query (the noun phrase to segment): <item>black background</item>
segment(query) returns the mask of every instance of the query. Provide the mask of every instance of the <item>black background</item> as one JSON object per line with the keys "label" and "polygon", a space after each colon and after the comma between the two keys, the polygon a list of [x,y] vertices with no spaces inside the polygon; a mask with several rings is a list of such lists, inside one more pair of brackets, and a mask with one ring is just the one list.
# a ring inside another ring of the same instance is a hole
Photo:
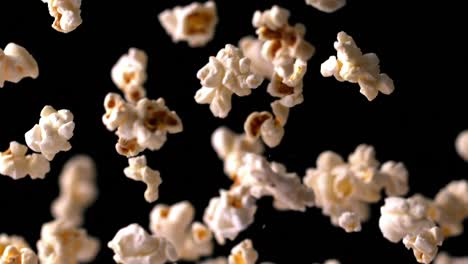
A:
{"label": "black background", "polygon": [[[289,169],[303,176],[306,168],[314,166],[317,155],[323,150],[330,149],[346,156],[361,142],[375,145],[378,159],[404,161],[410,172],[410,194],[421,192],[430,197],[451,180],[466,178],[468,167],[455,153],[453,142],[458,132],[468,127],[465,91],[466,64],[466,43],[461,38],[466,32],[466,17],[460,16],[462,1],[430,1],[390,0],[364,1],[350,0],[345,8],[333,14],[323,14],[302,1],[217,0],[220,19],[214,40],[202,48],[189,48],[185,43],[173,44],[157,20],[157,14],[167,8],[191,1],[157,0],[107,1],[83,0],[82,9],[83,24],[69,34],[58,33],[50,27],[53,20],[48,14],[47,5],[38,0],[13,0],[0,2],[0,47],[12,41],[23,46],[38,60],[40,74],[37,80],[26,79],[17,84],[7,83],[0,91],[0,149],[5,150],[12,139],[24,143],[24,135],[39,119],[40,110],[46,104],[71,110],[75,116],[76,127],[71,151],[58,154],[46,179],[33,181],[28,178],[14,181],[7,177],[0,177],[0,232],[23,235],[33,246],[39,237],[41,225],[51,219],[49,204],[58,194],[57,178],[63,163],[75,153],[88,153],[98,164],[99,200],[87,211],[85,226],[90,233],[102,239],[102,249],[95,263],[112,263],[112,252],[106,245],[120,228],[134,222],[147,228],[149,212],[153,206],[143,199],[144,184],[130,180],[122,174],[128,160],[114,152],[117,137],[102,125],[103,99],[107,92],[119,92],[110,79],[110,70],[119,57],[132,46],[145,50],[149,57],[147,91],[149,98],[165,97],[168,106],[179,114],[185,124],[183,133],[172,135],[161,151],[146,153],[150,167],[160,170],[163,181],[158,202],[170,204],[187,199],[196,206],[199,221],[210,198],[217,195],[220,188],[229,188],[230,182],[222,170],[222,164],[210,146],[210,133],[221,124],[240,132],[247,116],[251,111],[268,110],[271,99],[264,89],[266,83],[251,96],[233,99],[233,109],[224,121],[213,117],[207,105],[197,105],[192,97],[199,87],[196,72],[227,43],[236,44],[241,37],[255,34],[250,20],[254,11],[268,9],[275,3],[292,10],[291,23],[300,22],[307,26],[307,39],[317,47],[317,54],[310,60],[304,88],[305,102],[292,109],[282,144],[266,152],[268,159],[285,163]],[[262,199],[253,225],[239,236],[237,240],[217,249],[216,255],[227,255],[232,246],[245,238],[252,238],[261,259],[281,263],[304,263],[321,262],[328,258],[338,258],[344,263],[416,263],[412,254],[401,244],[393,244],[383,238],[377,226],[381,202],[372,206],[372,217],[360,233],[348,234],[330,224],[317,208],[311,208],[305,213],[274,211],[270,199]],[[334,53],[333,44],[340,29],[352,35],[363,52],[376,52],[381,60],[381,69],[394,79],[396,88],[392,96],[379,95],[375,101],[369,103],[356,85],[321,77],[319,70],[320,64]],[[468,254],[468,238],[467,234],[446,240],[442,249],[456,255]]]}

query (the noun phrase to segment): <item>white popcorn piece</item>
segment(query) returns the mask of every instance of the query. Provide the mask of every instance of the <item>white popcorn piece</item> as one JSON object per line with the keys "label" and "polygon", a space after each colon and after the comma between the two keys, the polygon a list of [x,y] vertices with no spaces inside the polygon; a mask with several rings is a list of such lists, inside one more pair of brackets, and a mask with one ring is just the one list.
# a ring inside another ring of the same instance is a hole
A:
{"label": "white popcorn piece", "polygon": [[165,30],[171,37],[173,42],[186,41],[190,47],[199,47],[204,46],[213,38],[218,19],[215,1],[208,1],[203,4],[196,2],[194,2],[186,6],[177,6],[172,9],[167,9],[159,14],[158,19]]}
{"label": "white popcorn piece", "polygon": [[35,79],[39,76],[39,70],[38,65],[36,61],[33,57],[26,49],[21,46],[14,43],[8,43],[4,50],[0,49],[0,87],[1,89],[6,81],[17,83],[22,79],[28,77]]}
{"label": "white popcorn piece", "polygon": [[210,104],[210,109],[215,117],[225,118],[231,109],[231,99],[233,92],[238,96],[246,96],[251,94],[251,89],[255,89],[263,82],[263,78],[253,73],[250,66],[250,60],[244,57],[241,50],[232,45],[228,44],[217,53],[216,57],[212,56],[209,59],[209,63],[202,68],[197,73],[197,78],[201,81],[202,88],[197,91],[195,95],[195,101],[200,104]]}
{"label": "white popcorn piece", "polygon": [[[205,260],[201,262],[197,263],[200,264],[228,264],[228,262],[227,258],[223,257],[217,257],[217,258]],[[444,264],[446,263],[441,263]]]}
{"label": "white popcorn piece", "polygon": [[254,249],[252,241],[249,239],[245,239],[247,240],[244,240],[233,248],[229,257],[228,258],[228,263],[231,264],[255,264],[258,258],[258,254],[256,250]]}
{"label": "white popcorn piece", "polygon": [[381,174],[385,175],[385,191],[388,196],[400,196],[404,195],[409,192],[408,177],[408,172],[404,164],[400,162],[388,161],[381,165],[380,172]]}
{"label": "white popcorn piece", "polygon": [[176,261],[178,257],[173,245],[165,239],[150,235],[143,228],[137,224],[131,224],[118,231],[112,240],[108,243],[108,247],[114,251],[114,255],[113,258],[116,263],[127,264],[162,264],[171,261]]}
{"label": "white popcorn piece", "polygon": [[334,76],[339,82],[347,81],[353,83],[358,83],[360,87],[360,93],[366,96],[369,101],[371,101],[375,99],[379,92],[388,95],[394,91],[394,85],[392,79],[386,74],[380,72],[379,59],[375,53],[371,53],[363,54],[354,41],[352,37],[342,31],[338,33],[337,40],[334,44],[334,47],[337,52],[337,56],[332,56],[321,65],[321,74],[325,77]]}
{"label": "white popcorn piece", "polygon": [[94,161],[89,156],[83,155],[77,155],[66,162],[59,177],[60,195],[52,202],[51,209],[53,218],[68,222],[73,226],[80,226],[83,222],[84,211],[97,199],[98,191],[96,184],[96,170]]}
{"label": "white popcorn piece", "polygon": [[64,264],[82,262],[88,262],[93,260],[97,254],[100,246],[99,240],[89,236],[84,229],[74,227],[71,223],[65,221],[55,220],[56,221],[49,222],[43,225],[41,231],[41,237],[37,244],[38,253],[41,264]]}
{"label": "white popcorn piece", "polygon": [[108,93],[104,100],[104,105],[106,112],[103,116],[102,120],[104,124],[109,131],[115,131],[118,127],[126,125],[133,124],[134,120],[137,118],[134,109],[131,105],[127,104],[121,96],[115,93]]}
{"label": "white popcorn piece", "polygon": [[438,254],[434,261],[434,264],[468,264],[468,257],[454,257],[445,252],[442,252]]}
{"label": "white popcorn piece", "polygon": [[445,237],[457,236],[463,233],[463,221],[468,218],[468,181],[464,180],[457,181],[452,181],[438,192],[434,200],[434,204],[438,210],[435,219],[441,229],[444,236]]}
{"label": "white popcorn piece", "polygon": [[252,72],[256,74],[261,76],[266,79],[270,79],[274,73],[274,68],[273,63],[262,56],[261,52],[263,45],[263,41],[249,36],[242,38],[239,42],[239,47],[246,58],[249,58],[251,62],[251,68]]}
{"label": "white popcorn piece", "polygon": [[81,14],[81,0],[42,0],[43,2],[48,4],[49,13],[55,19],[52,25],[53,28],[59,32],[68,33],[74,30],[82,23]]}
{"label": "white popcorn piece", "polygon": [[338,222],[339,226],[349,233],[352,232],[357,232],[361,231],[361,223],[359,217],[353,212],[346,212],[340,215]]}
{"label": "white popcorn piece", "polygon": [[146,53],[142,50],[135,48],[130,48],[127,54],[122,55],[117,62],[113,67],[111,71],[111,76],[112,80],[117,87],[123,92],[127,101],[134,103],[145,97],[146,93],[145,89],[143,85],[147,78],[146,70],[147,64],[148,59]]}
{"label": "white popcorn piece", "polygon": [[73,114],[68,110],[64,109],[57,111],[52,106],[45,106],[40,113],[40,117],[39,124],[37,124],[25,134],[25,138],[27,145],[34,151],[41,152],[50,162],[59,151],[67,151],[71,149],[69,141],[73,135],[73,131],[75,127],[75,123],[73,121]]}
{"label": "white popcorn piece", "polygon": [[279,98],[279,103],[284,106],[290,108],[302,103],[304,101],[303,92],[303,85],[302,81],[295,86],[290,86],[286,85],[281,77],[275,74],[271,80],[267,87],[267,91],[271,96]]}
{"label": "white popcorn piece", "polygon": [[260,136],[265,144],[270,147],[275,147],[279,145],[284,135],[284,129],[280,122],[275,119],[271,113],[265,111],[261,112],[254,112],[249,115],[246,120],[244,124],[244,130],[247,136],[253,140],[257,140]]}
{"label": "white popcorn piece", "polygon": [[468,161],[468,130],[463,130],[465,131],[460,132],[455,141],[455,147],[456,151],[460,157],[466,161]]}
{"label": "white popcorn piece", "polygon": [[150,215],[150,230],[158,237],[162,237],[168,240],[174,247],[178,255],[180,260],[189,261],[196,261],[201,257],[211,255],[213,252],[212,233],[206,226],[198,222],[192,222],[194,217],[195,211],[192,205],[186,201],[182,201],[171,206],[163,205],[164,204],[155,206]]}
{"label": "white popcorn piece", "polygon": [[26,146],[14,141],[9,143],[9,148],[5,151],[0,153],[0,174],[8,176],[15,180],[17,180],[25,177],[29,174],[32,179],[44,179],[46,174],[50,171],[50,166],[49,162],[43,155],[39,154],[32,154],[26,155],[27,150],[28,150]]}
{"label": "white popcorn piece", "polygon": [[144,182],[147,186],[146,190],[144,194],[145,200],[150,203],[156,201],[159,196],[159,192],[158,188],[162,181],[159,171],[151,169],[147,164],[146,157],[144,155],[128,159],[129,165],[130,166],[124,169],[124,174],[129,178],[136,181],[140,181]]}
{"label": "white popcorn piece", "polygon": [[423,230],[416,235],[407,235],[403,240],[403,242],[408,249],[412,249],[417,261],[420,263],[424,263],[426,264],[431,263],[437,254],[438,250],[438,246],[441,246],[443,241],[443,236],[440,228],[436,227],[431,227],[433,228]]}
{"label": "white popcorn piece", "polygon": [[330,13],[332,13],[340,9],[346,5],[346,0],[306,0],[306,3],[323,12]]}
{"label": "white popcorn piece", "polygon": [[38,259],[36,254],[30,248],[26,241],[22,237],[16,236],[9,236],[5,234],[0,234],[0,264],[38,264]]}
{"label": "white popcorn piece", "polygon": [[220,189],[220,196],[211,199],[208,206],[205,210],[203,219],[205,223],[213,233],[218,243],[224,246],[225,242],[225,239],[234,240],[240,232],[244,230],[253,223],[255,213],[257,209],[254,198],[250,194],[248,188],[240,186],[227,191]]}

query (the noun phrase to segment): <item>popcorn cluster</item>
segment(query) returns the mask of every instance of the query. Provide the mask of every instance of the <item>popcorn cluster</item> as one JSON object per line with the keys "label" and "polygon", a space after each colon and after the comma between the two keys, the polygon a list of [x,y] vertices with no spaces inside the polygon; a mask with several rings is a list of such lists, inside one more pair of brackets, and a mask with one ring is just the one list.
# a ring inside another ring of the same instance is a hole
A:
{"label": "popcorn cluster", "polygon": [[15,180],[17,180],[25,177],[29,174],[32,179],[43,179],[50,170],[50,165],[48,160],[42,155],[36,153],[32,154],[26,155],[28,149],[26,146],[14,141],[9,143],[9,148],[5,151],[0,153],[0,174],[8,176]]}
{"label": "popcorn cluster", "polygon": [[39,76],[39,70],[38,65],[36,61],[30,53],[24,48],[14,43],[8,43],[4,50],[0,49],[0,87],[1,89],[6,81],[17,83],[22,79],[28,77],[35,79]]}
{"label": "popcorn cluster", "polygon": [[343,7],[346,5],[346,0],[306,0],[306,3],[323,12],[330,13],[334,12]]}
{"label": "popcorn cluster", "polygon": [[203,4],[196,2],[194,2],[186,6],[177,6],[172,9],[168,9],[159,14],[158,19],[165,30],[171,37],[173,42],[186,41],[190,47],[198,47],[205,46],[213,38],[218,19],[215,1],[208,1]]}
{"label": "popcorn cluster", "polygon": [[163,238],[170,242],[174,247],[179,260],[190,261],[198,260],[200,257],[212,255],[213,251],[212,234],[208,228],[199,222],[192,222],[194,218],[195,210],[189,202],[183,201],[170,206],[162,204],[155,206],[150,214],[150,229],[155,236]]}
{"label": "popcorn cluster", "polygon": [[9,236],[5,234],[0,234],[0,263],[5,264],[38,264],[38,258],[36,254],[30,248],[26,241],[22,237],[16,236]]}
{"label": "popcorn cluster", "polygon": [[48,4],[48,9],[51,16],[54,17],[54,21],[52,27],[56,30],[63,33],[68,33],[74,30],[82,23],[81,14],[81,0],[42,0],[43,2]]}
{"label": "popcorn cluster", "polygon": [[356,232],[361,230],[361,223],[365,221],[369,218],[369,204],[380,201],[382,190],[385,190],[386,194],[390,196],[398,196],[405,195],[408,191],[408,172],[403,164],[390,161],[386,162],[382,165],[376,160],[374,147],[366,145],[359,145],[353,153],[348,158],[348,162],[345,162],[341,156],[331,151],[326,151],[320,154],[316,162],[316,168],[311,168],[307,170],[304,183],[313,190],[316,198],[316,206],[321,208],[324,215],[330,216],[332,224],[341,227],[347,232]]}
{"label": "popcorn cluster", "polygon": [[124,169],[124,173],[127,177],[136,181],[140,181],[144,182],[147,186],[144,196],[146,201],[151,203],[157,200],[159,196],[159,192],[158,188],[162,181],[159,171],[154,170],[147,166],[146,156],[141,156],[135,157],[129,159],[129,167]]}
{"label": "popcorn cluster", "polygon": [[334,47],[337,52],[337,56],[330,56],[328,60],[321,64],[321,74],[326,77],[334,76],[339,82],[347,81],[353,83],[358,83],[360,87],[360,93],[364,95],[370,101],[374,100],[378,94],[380,92],[387,95],[391,94],[394,90],[393,80],[385,73],[380,73],[379,59],[375,53],[371,53],[363,54],[351,36],[342,31],[338,33],[337,40],[334,44]]}
{"label": "popcorn cluster", "polygon": [[123,264],[163,264],[169,261],[177,261],[177,253],[173,245],[164,238],[160,238],[156,236],[149,235],[142,227],[137,224],[131,224],[119,230],[114,237],[108,244],[108,247],[114,251],[114,256],[113,258],[115,262]]}

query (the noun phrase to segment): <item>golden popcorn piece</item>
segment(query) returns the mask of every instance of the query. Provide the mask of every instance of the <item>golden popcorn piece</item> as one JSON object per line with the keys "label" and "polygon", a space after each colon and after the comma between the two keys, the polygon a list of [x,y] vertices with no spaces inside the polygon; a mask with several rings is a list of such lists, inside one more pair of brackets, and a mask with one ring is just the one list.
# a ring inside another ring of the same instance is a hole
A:
{"label": "golden popcorn piece", "polygon": [[250,239],[246,239],[234,247],[231,251],[231,253],[228,258],[228,263],[231,264],[255,264],[258,258],[258,254],[256,250],[253,248],[253,244],[251,240]]}

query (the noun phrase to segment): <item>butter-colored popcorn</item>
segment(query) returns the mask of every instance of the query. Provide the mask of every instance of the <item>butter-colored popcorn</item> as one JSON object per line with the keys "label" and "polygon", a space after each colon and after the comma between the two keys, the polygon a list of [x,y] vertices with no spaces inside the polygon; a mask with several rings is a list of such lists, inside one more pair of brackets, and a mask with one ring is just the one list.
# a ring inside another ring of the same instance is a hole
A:
{"label": "butter-colored popcorn", "polygon": [[49,222],[43,225],[41,231],[41,237],[37,244],[38,253],[41,264],[63,264],[83,262],[89,262],[93,260],[97,254],[100,246],[99,240],[89,236],[85,230],[74,226],[69,222],[58,220],[55,221]]}
{"label": "butter-colored popcorn", "polygon": [[228,258],[228,263],[231,264],[255,264],[258,258],[258,254],[256,250],[253,248],[253,244],[251,240],[249,239],[245,239],[247,240],[244,240],[233,248],[229,257]]}
{"label": "butter-colored popcorn", "polygon": [[465,131],[460,132],[455,141],[455,148],[459,156],[466,161],[468,161],[468,130],[463,130]]}
{"label": "butter-colored popcorn", "polygon": [[165,30],[171,37],[173,42],[186,41],[190,47],[200,47],[205,45],[213,38],[218,19],[215,1],[208,1],[203,4],[196,2],[194,2],[186,6],[177,6],[172,9],[168,9],[159,14],[158,19]]}
{"label": "butter-colored popcorn", "polygon": [[434,261],[434,264],[468,264],[468,257],[454,257],[445,252],[442,252],[438,254]]}
{"label": "butter-colored popcorn", "polygon": [[0,49],[0,87],[1,89],[6,81],[17,83],[23,78],[28,77],[35,79],[39,76],[39,70],[38,65],[36,61],[30,53],[24,48],[14,43],[8,43],[4,50]]}
{"label": "butter-colored popcorn", "polygon": [[339,226],[349,233],[352,232],[357,232],[361,231],[361,222],[358,216],[353,212],[344,212],[344,213],[340,215],[338,222]]}
{"label": "butter-colored popcorn", "polygon": [[124,93],[126,100],[133,103],[137,102],[141,99],[146,96],[146,91],[143,86],[143,85],[147,78],[146,68],[147,66],[147,57],[146,53],[142,50],[135,48],[130,48],[127,54],[122,55],[117,62],[113,67],[111,71],[111,77],[115,85]]}
{"label": "butter-colored popcorn", "polygon": [[416,235],[408,235],[402,240],[407,249],[412,249],[417,261],[420,263],[430,263],[434,259],[437,254],[438,250],[438,246],[441,246],[443,241],[443,236],[440,228],[436,227],[431,227],[433,228],[423,230]]}
{"label": "butter-colored popcorn", "polygon": [[96,184],[96,170],[94,161],[89,156],[83,155],[79,155],[72,158],[65,164],[59,177],[60,194],[56,200],[52,202],[51,209],[53,218],[68,222],[73,226],[80,226],[83,222],[83,215],[85,210],[96,200],[98,192]]}
{"label": "butter-colored popcorn", "polygon": [[25,139],[28,146],[34,151],[42,153],[50,162],[58,152],[71,150],[71,145],[68,140],[70,140],[73,135],[73,131],[75,127],[75,123],[73,121],[73,114],[68,110],[64,109],[57,111],[52,106],[45,106],[40,113],[40,117],[39,124],[37,124],[25,134]]}
{"label": "butter-colored popcorn", "polygon": [[253,223],[255,213],[257,209],[255,198],[250,195],[248,187],[239,186],[228,191],[224,190],[220,190],[220,196],[211,199],[208,206],[205,210],[203,219],[206,224],[213,233],[218,243],[224,246],[225,242],[225,239],[234,240],[240,232],[244,230]]}
{"label": "butter-colored popcorn", "polygon": [[434,200],[434,204],[438,209],[435,220],[441,228],[442,232],[445,237],[456,236],[463,233],[463,221],[468,218],[468,181],[464,180],[457,181],[452,181],[438,192]]}
{"label": "butter-colored popcorn", "polygon": [[30,248],[28,244],[22,237],[16,236],[9,236],[5,234],[0,234],[0,264],[37,264],[38,260],[37,255]]}
{"label": "butter-colored popcorn", "polygon": [[363,54],[354,41],[352,37],[342,31],[338,33],[337,40],[334,44],[334,47],[337,52],[337,56],[330,56],[330,58],[321,65],[321,74],[325,77],[334,76],[339,82],[347,81],[353,83],[358,83],[360,87],[360,93],[366,96],[369,101],[371,101],[375,99],[379,92],[388,95],[394,91],[394,85],[392,79],[386,74],[380,72],[379,59],[375,53],[371,53]]}
{"label": "butter-colored popcorn", "polygon": [[233,92],[238,96],[246,96],[250,94],[252,89],[257,88],[262,83],[263,78],[253,73],[250,68],[250,60],[244,57],[241,50],[232,45],[228,44],[217,53],[216,57],[212,56],[209,59],[209,63],[202,68],[197,73],[197,78],[201,81],[202,88],[197,91],[195,95],[196,102],[200,104],[210,104],[210,109],[214,116],[221,118],[225,118],[231,109],[231,99]]}
{"label": "butter-colored popcorn", "polygon": [[114,251],[114,255],[113,258],[116,263],[127,264],[162,264],[171,261],[176,261],[178,257],[175,249],[171,243],[164,238],[160,238],[149,234],[140,226],[137,224],[131,224],[118,231],[112,240],[108,243],[108,247]]}
{"label": "butter-colored popcorn", "polygon": [[82,23],[81,14],[81,0],[42,0],[43,2],[48,4],[48,7],[50,15],[55,18],[52,27],[59,32],[68,33],[74,30]]}
{"label": "butter-colored popcorn", "polygon": [[323,12],[330,13],[334,12],[343,7],[346,5],[346,0],[306,0],[306,3]]}
{"label": "butter-colored popcorn", "polygon": [[43,179],[50,170],[50,166],[49,162],[43,155],[39,154],[32,154],[26,155],[27,150],[28,150],[26,146],[14,141],[9,143],[9,148],[5,151],[0,153],[0,174],[8,176],[15,180],[23,178],[29,175],[33,179]]}
{"label": "butter-colored popcorn", "polygon": [[124,173],[127,177],[136,181],[140,181],[144,182],[147,186],[146,190],[144,194],[145,200],[150,203],[156,201],[159,196],[159,191],[158,187],[162,182],[159,171],[151,169],[147,164],[146,157],[144,155],[128,159],[129,165],[130,166],[124,169]]}
{"label": "butter-colored popcorn", "polygon": [[163,204],[155,206],[150,215],[150,230],[158,237],[162,237],[168,240],[174,247],[178,255],[180,260],[189,261],[196,261],[201,257],[211,255],[213,252],[212,233],[206,226],[198,222],[192,222],[195,214],[195,210],[189,202],[183,201],[170,206],[164,205]]}

